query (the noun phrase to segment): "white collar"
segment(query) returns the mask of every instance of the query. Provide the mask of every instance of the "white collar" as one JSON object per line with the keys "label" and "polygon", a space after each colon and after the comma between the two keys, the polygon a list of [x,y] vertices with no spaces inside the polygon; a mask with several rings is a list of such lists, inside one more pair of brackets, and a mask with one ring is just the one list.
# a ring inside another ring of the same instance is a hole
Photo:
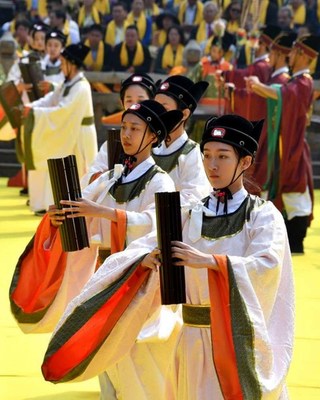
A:
{"label": "white collar", "polygon": [[263,55],[258,57],[254,59],[254,63],[265,60],[269,57],[269,54],[265,54]]}
{"label": "white collar", "polygon": [[122,183],[127,183],[139,178],[140,177],[147,171],[149,170],[151,166],[155,164],[155,162],[154,160],[151,156],[149,157],[134,168],[126,177],[124,175],[122,178]]}
{"label": "white collar", "polygon": [[161,145],[161,146],[153,149],[154,154],[159,155],[168,155],[173,153],[181,147],[188,139],[188,135],[185,130],[182,135],[175,140],[171,145],[167,147],[163,141]]}
{"label": "white collar", "polygon": [[306,69],[303,69],[299,71],[298,71],[292,75],[292,78],[294,78],[303,74],[310,74],[310,69],[308,68],[304,68]]}
{"label": "white collar", "polygon": [[271,75],[271,78],[275,77],[283,73],[289,73],[289,68],[286,66],[279,68],[274,71]]}
{"label": "white collar", "polygon": [[[228,199],[228,214],[233,212],[237,210],[242,203],[243,201],[246,197],[248,193],[244,187],[241,188],[241,189],[232,195],[232,199]],[[210,197],[208,207],[209,210],[212,211],[218,215],[222,215],[224,214],[223,209],[223,207],[219,207],[219,209],[217,213],[216,212],[217,200],[219,200],[215,197],[213,191],[210,195]]]}

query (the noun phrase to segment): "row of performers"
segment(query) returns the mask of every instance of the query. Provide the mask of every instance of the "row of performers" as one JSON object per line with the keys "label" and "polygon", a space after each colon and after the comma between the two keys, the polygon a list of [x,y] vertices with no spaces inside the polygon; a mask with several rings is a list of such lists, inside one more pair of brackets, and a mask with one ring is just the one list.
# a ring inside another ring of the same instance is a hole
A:
{"label": "row of performers", "polygon": [[[206,82],[195,83],[183,76],[171,76],[157,86],[148,76],[135,74],[122,83],[121,97],[126,109],[122,114],[120,138],[124,154],[122,164],[117,164],[110,171],[107,164],[109,143],[104,144],[88,173],[82,179],[82,199],[61,201],[62,207],[53,206],[43,218],[34,236],[19,259],[10,288],[11,309],[21,329],[27,333],[55,332],[49,345],[42,368],[45,379],[56,383],[81,380],[99,375],[103,398],[141,399],[232,398],[286,398],[285,379],[292,356],[294,305],[291,256],[283,217],[273,204],[249,193],[244,186],[244,172],[250,168],[257,152],[263,121],[253,122],[236,115],[210,117],[205,126],[200,145],[189,139],[184,127],[208,86]],[[154,193],[180,191],[182,209],[183,241],[174,242],[171,250],[175,269],[185,265],[186,303],[182,305],[161,305],[159,283],[160,251],[157,247]],[[67,253],[62,250],[59,228],[65,223],[65,218],[72,219],[86,216],[90,247]],[[38,106],[33,107],[34,129],[31,133],[31,143],[38,121],[49,142],[49,137],[61,135],[68,141],[67,131],[58,129],[57,124],[66,123],[68,102],[64,102],[65,109],[55,123],[49,106],[42,114]],[[65,156],[48,145],[44,159]],[[99,248],[113,253],[99,265]],[[78,79],[65,96],[77,91],[85,81]],[[71,134],[79,136],[89,133],[74,130]],[[142,99],[143,95],[149,98],[155,96],[156,101]]]}

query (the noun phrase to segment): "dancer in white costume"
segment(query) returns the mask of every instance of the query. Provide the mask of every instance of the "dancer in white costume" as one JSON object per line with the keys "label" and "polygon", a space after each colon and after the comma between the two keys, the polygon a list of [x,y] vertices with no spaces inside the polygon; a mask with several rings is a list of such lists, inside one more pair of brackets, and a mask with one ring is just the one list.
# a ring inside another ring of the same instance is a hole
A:
{"label": "dancer in white costume", "polygon": [[[175,263],[177,268],[185,264],[187,304],[183,306],[183,325],[171,359],[164,399],[192,400],[213,399],[287,399],[285,381],[292,357],[294,313],[293,278],[290,252],[283,217],[272,204],[248,193],[243,184],[243,173],[249,168],[257,150],[262,123],[255,124],[233,114],[207,120],[201,146],[204,156],[204,166],[211,185],[215,188],[211,195],[183,216],[183,242],[172,242],[172,256],[181,260]],[[159,299],[159,283],[157,270],[160,266],[158,249],[153,249],[156,241],[154,233],[130,244],[125,251],[111,256],[86,285],[80,295],[70,303],[58,325],[49,345],[42,368],[45,379],[55,382],[88,379],[119,360],[131,349],[142,326]],[[90,343],[84,350],[83,345],[87,342],[90,331]]]}

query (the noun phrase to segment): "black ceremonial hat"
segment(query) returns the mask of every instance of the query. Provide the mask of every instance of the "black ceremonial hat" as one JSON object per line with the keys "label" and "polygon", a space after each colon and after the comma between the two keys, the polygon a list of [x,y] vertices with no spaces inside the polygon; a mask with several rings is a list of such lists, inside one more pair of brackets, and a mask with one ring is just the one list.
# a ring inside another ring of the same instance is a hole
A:
{"label": "black ceremonial hat", "polygon": [[129,107],[122,115],[122,121],[124,116],[130,113],[136,115],[145,122],[149,126],[150,130],[156,134],[158,138],[158,143],[152,146],[154,147],[160,145],[165,138],[181,120],[183,116],[182,112],[178,110],[167,111],[160,103],[154,100],[145,100],[140,103],[134,104]]}
{"label": "black ceremonial hat", "polygon": [[34,37],[35,33],[38,32],[42,32],[46,33],[50,30],[50,26],[42,22],[38,22],[34,24],[31,29],[32,37]]}
{"label": "black ceremonial hat", "polygon": [[83,62],[86,57],[90,51],[89,47],[80,42],[80,43],[76,44],[72,44],[68,46],[62,51],[61,56],[62,56],[67,60],[73,64],[77,65],[79,67],[83,66]]}
{"label": "black ceremonial hat", "polygon": [[67,38],[60,30],[54,28],[48,32],[47,33],[45,39],[46,42],[51,39],[55,39],[60,41],[61,42],[63,46],[65,46]]}
{"label": "black ceremonial hat", "polygon": [[286,33],[286,32],[277,36],[274,40],[272,44],[271,49],[274,50],[279,51],[285,54],[289,54],[292,48],[292,46],[298,35],[294,32]]}
{"label": "black ceremonial hat", "polygon": [[300,36],[294,44],[294,47],[301,48],[309,57],[314,58],[318,56],[320,49],[320,36],[316,35],[313,35],[309,34],[311,35]]}
{"label": "black ceremonial hat", "polygon": [[187,77],[180,75],[174,75],[169,77],[159,85],[158,89],[156,94],[164,94],[175,99],[178,104],[179,108],[186,109],[190,109],[191,113],[193,113],[197,106],[198,101],[200,100],[209,85],[208,82],[202,81],[195,83]]}
{"label": "black ceremonial hat", "polygon": [[128,87],[132,85],[137,85],[141,86],[147,90],[152,99],[155,95],[156,87],[155,83],[152,78],[148,75],[144,73],[136,73],[131,75],[127,78],[127,79],[122,82],[120,92],[120,97],[123,103],[123,101],[125,92]]}
{"label": "black ceremonial hat", "polygon": [[207,120],[201,142],[200,147],[202,152],[204,147],[205,143],[215,141],[226,143],[232,146],[242,149],[254,158],[258,149],[258,144],[264,120],[251,122],[243,117],[236,115],[224,115],[220,117],[212,117]]}
{"label": "black ceremonial hat", "polygon": [[275,25],[268,25],[266,26],[261,28],[260,31],[260,40],[264,42],[269,46],[270,46],[273,41],[281,32],[281,28]]}

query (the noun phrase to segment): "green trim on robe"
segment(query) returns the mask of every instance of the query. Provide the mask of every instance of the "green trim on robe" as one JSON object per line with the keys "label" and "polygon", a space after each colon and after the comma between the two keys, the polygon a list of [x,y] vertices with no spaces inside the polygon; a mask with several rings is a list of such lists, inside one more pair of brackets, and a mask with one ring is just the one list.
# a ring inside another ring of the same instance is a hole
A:
{"label": "green trim on robe", "polygon": [[192,151],[197,145],[197,143],[190,139],[188,139],[180,148],[171,154],[167,155],[160,155],[152,153],[152,157],[153,157],[157,165],[162,168],[165,172],[169,173],[178,165],[178,161],[181,154],[186,155]]}
{"label": "green trim on robe", "polygon": [[274,84],[270,86],[277,91],[277,99],[267,98],[267,150],[267,179],[263,186],[263,190],[268,190],[270,199],[274,199],[277,194],[278,182],[279,174],[275,172],[278,170],[279,164],[279,141],[280,129],[282,110],[282,102],[281,87],[282,85],[278,84]]}
{"label": "green trim on robe", "polygon": [[[127,269],[121,277],[106,288],[92,297],[82,304],[76,307],[72,314],[68,318],[66,322],[60,328],[51,339],[46,353],[44,359],[50,358],[54,354],[76,334],[94,315],[122,286],[135,271],[146,254],[144,254],[132,266]],[[104,337],[99,346],[97,346],[91,354],[74,368],[63,376],[63,378],[59,380],[59,383],[67,382],[79,376],[83,373],[103,344],[107,337]]]}
{"label": "green trim on robe", "polygon": [[[157,173],[164,173],[164,171],[156,165],[153,165],[151,168],[138,178],[130,182],[125,183],[121,183],[117,182],[109,189],[109,193],[119,205],[131,201],[135,198],[140,196],[141,192],[144,190],[147,185]],[[110,173],[110,178],[114,177],[113,176],[113,169]]]}
{"label": "green trim on robe", "polygon": [[[254,197],[248,195],[236,211],[227,215],[215,216],[213,217],[207,216],[203,214],[203,220],[201,236],[208,240],[215,240],[232,236],[239,234],[240,231],[242,231],[243,227],[250,219],[251,213],[256,207],[261,207],[266,201],[258,197]],[[205,206],[209,198],[204,199]]]}
{"label": "green trim on robe", "polygon": [[262,394],[257,375],[255,369],[254,330],[249,317],[246,307],[246,305],[239,291],[233,271],[232,265],[228,257],[227,258],[230,298],[230,306],[232,329],[232,333],[236,356],[238,372],[244,399],[248,400],[253,399],[257,400],[262,398]]}

